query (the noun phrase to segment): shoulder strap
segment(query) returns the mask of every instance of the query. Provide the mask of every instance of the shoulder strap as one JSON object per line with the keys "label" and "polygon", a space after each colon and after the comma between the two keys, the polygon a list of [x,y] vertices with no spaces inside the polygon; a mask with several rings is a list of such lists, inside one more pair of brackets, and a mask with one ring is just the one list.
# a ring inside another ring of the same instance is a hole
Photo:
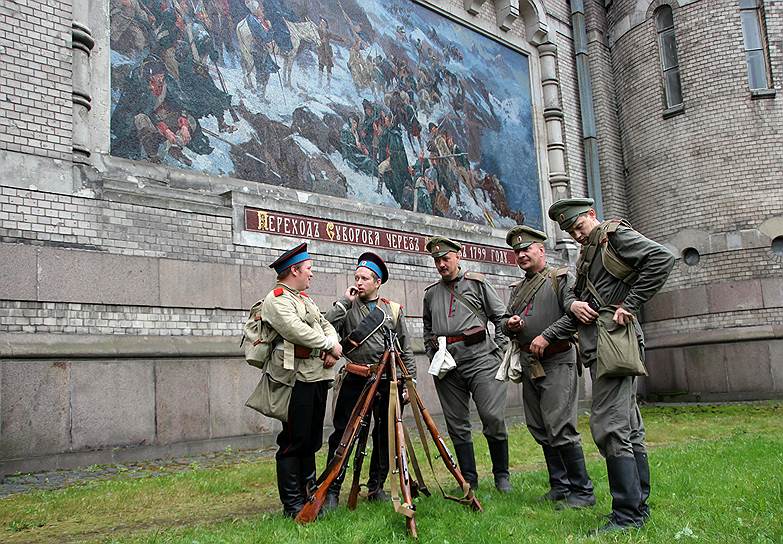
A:
{"label": "shoulder strap", "polygon": [[392,301],[387,301],[390,308],[393,326],[396,327],[398,322],[402,307],[399,303]]}
{"label": "shoulder strap", "polygon": [[469,309],[476,317],[480,319],[486,328],[487,322],[487,318],[480,312],[476,306],[469,301],[457,291],[455,287],[452,291],[453,295]]}
{"label": "shoulder strap", "polygon": [[523,310],[530,302],[534,298],[536,294],[546,281],[547,275],[539,273],[536,276],[528,280],[523,284],[511,306]]}
{"label": "shoulder strap", "polygon": [[568,267],[561,267],[559,268],[554,268],[551,270],[549,275],[551,284],[555,294],[559,296],[559,278],[568,274]]}

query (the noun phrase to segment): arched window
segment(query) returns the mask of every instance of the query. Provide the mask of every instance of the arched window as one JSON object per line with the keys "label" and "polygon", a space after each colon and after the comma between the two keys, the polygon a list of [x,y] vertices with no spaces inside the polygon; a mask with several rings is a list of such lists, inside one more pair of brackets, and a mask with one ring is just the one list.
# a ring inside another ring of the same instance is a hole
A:
{"label": "arched window", "polygon": [[667,109],[681,105],[683,101],[674,25],[672,9],[667,4],[657,9],[655,13],[655,18],[663,76],[665,101]]}
{"label": "arched window", "polygon": [[763,17],[760,0],[739,0],[740,13],[748,73],[749,86],[751,90],[766,89],[771,88],[771,81],[766,40],[763,24]]}

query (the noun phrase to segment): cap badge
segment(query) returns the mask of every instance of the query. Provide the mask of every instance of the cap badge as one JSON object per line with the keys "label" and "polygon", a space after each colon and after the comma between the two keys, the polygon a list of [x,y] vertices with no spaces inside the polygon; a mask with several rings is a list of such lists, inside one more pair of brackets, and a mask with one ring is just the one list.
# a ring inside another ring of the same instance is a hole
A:
{"label": "cap badge", "polygon": [[565,216],[564,213],[560,213],[562,214],[559,214],[559,222],[561,222],[565,220]]}

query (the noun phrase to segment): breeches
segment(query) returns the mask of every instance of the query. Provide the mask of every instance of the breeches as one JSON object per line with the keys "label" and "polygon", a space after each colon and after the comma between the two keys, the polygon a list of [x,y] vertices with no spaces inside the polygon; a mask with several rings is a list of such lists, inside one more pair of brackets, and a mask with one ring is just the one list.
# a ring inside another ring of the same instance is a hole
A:
{"label": "breeches", "polygon": [[590,425],[592,436],[602,456],[607,457],[634,456],[634,451],[646,451],[644,442],[645,434],[643,421],[636,400],[636,377],[603,377],[595,380],[594,364],[590,369],[593,380]]}
{"label": "breeches", "polygon": [[504,418],[505,414],[507,385],[494,379],[498,368],[488,368],[472,373],[469,378],[465,378],[458,367],[450,371],[442,378],[433,377],[445,418],[449,434],[454,444],[458,445],[472,442],[469,401],[472,396],[483,425],[483,433],[487,439],[496,441],[507,440],[507,432]]}
{"label": "breeches", "polygon": [[555,363],[548,365],[544,364],[546,376],[539,379],[532,380],[526,376],[522,379],[523,391],[523,402],[527,427],[535,440],[541,445],[557,447],[581,443],[577,427],[578,380],[575,363]]}
{"label": "breeches", "polygon": [[304,457],[315,454],[321,447],[323,439],[323,424],[325,415],[327,395],[329,387],[329,380],[314,382],[306,382],[296,381],[294,385],[288,411],[288,421],[283,423],[282,431],[278,434],[277,441],[279,448],[276,454],[276,459],[281,459],[287,457]]}

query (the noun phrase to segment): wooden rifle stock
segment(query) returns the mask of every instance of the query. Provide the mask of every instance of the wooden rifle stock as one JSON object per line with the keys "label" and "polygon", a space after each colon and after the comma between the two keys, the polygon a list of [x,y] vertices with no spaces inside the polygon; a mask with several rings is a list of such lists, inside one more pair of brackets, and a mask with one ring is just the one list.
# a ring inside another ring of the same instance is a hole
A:
{"label": "wooden rifle stock", "polygon": [[368,413],[374,400],[381,376],[385,369],[389,359],[388,350],[384,355],[373,377],[372,381],[363,393],[353,410],[349,423],[344,432],[339,445],[324,475],[322,475],[314,492],[306,501],[304,506],[295,519],[297,523],[308,523],[315,520],[322,507],[331,484],[342,474],[349,455],[358,437],[361,427],[361,423]]}

